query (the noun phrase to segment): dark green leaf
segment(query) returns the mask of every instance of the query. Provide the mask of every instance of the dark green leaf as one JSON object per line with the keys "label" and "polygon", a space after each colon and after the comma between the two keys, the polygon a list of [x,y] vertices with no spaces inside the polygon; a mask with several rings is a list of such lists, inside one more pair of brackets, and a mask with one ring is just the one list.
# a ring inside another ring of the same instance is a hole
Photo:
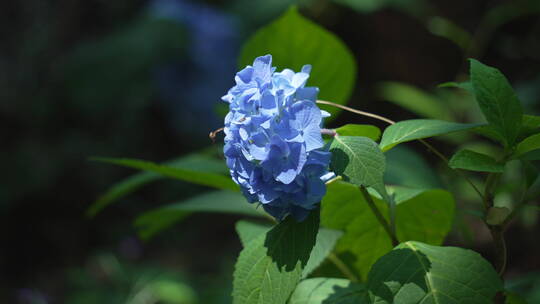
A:
{"label": "dark green leaf", "polygon": [[530,115],[523,115],[522,118],[522,123],[519,140],[530,136],[540,132],[540,116]]}
{"label": "dark green leaf", "polygon": [[[160,179],[165,176],[152,172],[142,172],[133,175],[115,184],[104,194],[88,208],[87,215],[93,217],[108,205],[129,194],[135,191],[139,188],[147,184]],[[224,162],[222,161],[196,154],[192,155],[189,155],[163,164],[164,166],[187,170],[196,170],[200,172],[213,173],[222,173],[224,174],[228,172]]]}
{"label": "dark green leaf", "polygon": [[437,97],[412,86],[406,84],[395,82],[385,82],[378,85],[379,95],[385,100],[398,105],[420,116],[435,119],[450,119],[451,117],[449,110]]}
{"label": "dark green leaf", "polygon": [[385,169],[385,157],[375,142],[367,137],[351,136],[342,136],[336,135],[333,140],[329,149],[332,154],[331,165],[332,170],[338,175],[342,176],[343,180],[359,186],[373,187],[382,195],[386,195],[386,191],[383,182],[383,176]]}
{"label": "dark green leaf", "polygon": [[464,149],[466,150],[461,150],[454,154],[450,160],[448,165],[454,169],[461,169],[473,171],[488,172],[503,173],[505,168],[504,164],[498,162],[494,159],[487,155]]}
{"label": "dark green leaf", "polygon": [[[313,271],[323,262],[334,247],[337,241],[343,234],[341,231],[323,228],[320,228],[316,239],[316,243],[310,255],[308,262],[303,271],[303,277],[305,277]],[[239,221],[236,225],[236,229],[240,237],[241,242],[244,247],[252,240],[271,229],[269,225],[258,224],[246,221]]]}
{"label": "dark green leaf", "polygon": [[375,141],[379,140],[381,133],[380,129],[375,126],[371,125],[355,124],[347,124],[343,126],[336,129],[336,133],[340,136],[360,136],[367,137]]}
{"label": "dark green leaf", "polygon": [[407,120],[398,122],[386,128],[381,139],[380,146],[383,151],[387,151],[396,145],[400,143],[406,142],[419,139],[447,134],[454,132],[466,130],[479,126],[479,124],[466,124],[443,121],[439,120],[419,119]]}
{"label": "dark green leaf", "polygon": [[[344,234],[338,242],[335,249],[338,256],[352,267],[364,280],[372,264],[380,257],[392,249],[391,241],[383,228],[372,213],[357,187],[343,182],[334,182],[328,186],[328,192],[322,201],[321,222],[325,227],[343,230]],[[410,198],[404,201],[397,201],[396,212],[396,230],[399,241],[416,240],[438,245],[442,243],[444,238],[451,228],[454,214],[454,202],[452,196],[444,190],[423,190],[414,195],[396,195],[396,197]],[[373,196],[374,202],[383,215],[387,216],[388,204]]]}
{"label": "dark green leaf", "polygon": [[310,216],[303,223],[297,223],[292,217],[288,217],[265,234],[260,235],[248,243],[246,247],[241,251],[235,267],[233,283],[233,304],[285,304],[303,275],[303,270],[306,266],[312,250],[315,244],[317,232],[319,228],[319,212],[311,212]]}
{"label": "dark green leaf", "polygon": [[[346,103],[352,91],[356,75],[356,64],[353,56],[344,43],[333,34],[316,24],[300,15],[294,6],[283,15],[275,21],[256,32],[244,45],[240,59],[240,67],[250,65],[257,56],[272,54],[274,65],[281,69],[287,68],[299,71],[304,64],[311,64],[313,69],[307,85],[319,87],[320,91],[319,98],[341,104]],[[321,106],[332,114],[338,113],[339,109],[331,107]]]}
{"label": "dark green leaf", "polygon": [[416,152],[405,145],[400,145],[390,150],[385,153],[387,166],[384,179],[387,184],[426,189],[441,188],[442,185],[439,177],[431,166]]}
{"label": "dark green leaf", "polygon": [[375,263],[369,274],[368,287],[371,303],[411,303],[462,304],[491,304],[496,293],[502,290],[502,283],[498,275],[491,265],[477,253],[473,251],[456,247],[441,247],[428,245],[418,242],[406,242],[398,246]]}
{"label": "dark green leaf", "polygon": [[367,291],[365,285],[358,283],[354,283],[346,279],[328,278],[311,278],[301,282],[294,291],[288,304],[329,304],[333,303],[338,304],[366,304],[370,303],[367,297]]}
{"label": "dark green leaf", "polygon": [[516,293],[508,291],[505,291],[505,293],[506,299],[505,304],[528,304],[528,303],[523,297]]}
{"label": "dark green leaf", "polygon": [[136,159],[116,158],[93,158],[93,160],[132,168],[142,170],[153,172],[164,176],[188,182],[220,189],[238,191],[239,187],[235,184],[229,176],[227,176],[210,172],[204,172],[196,168],[188,168],[174,167],[156,164],[151,162]]}
{"label": "dark green leaf", "polygon": [[514,158],[518,158],[532,151],[540,149],[540,134],[536,134],[526,138],[517,145],[514,155]]}
{"label": "dark green leaf", "polygon": [[164,206],[144,213],[136,218],[135,225],[142,239],[148,239],[160,231],[171,226],[193,212],[201,212],[239,214],[251,216],[264,217],[265,213],[260,209],[256,209],[255,204],[249,204],[243,196],[239,192],[223,191],[215,191],[202,194],[181,202],[169,204]]}
{"label": "dark green leaf", "polygon": [[498,69],[490,67],[481,63],[477,60],[471,59],[470,75],[476,99],[491,128],[504,140],[505,146],[512,146],[520,132],[523,112],[521,105],[514,91],[506,78]]}

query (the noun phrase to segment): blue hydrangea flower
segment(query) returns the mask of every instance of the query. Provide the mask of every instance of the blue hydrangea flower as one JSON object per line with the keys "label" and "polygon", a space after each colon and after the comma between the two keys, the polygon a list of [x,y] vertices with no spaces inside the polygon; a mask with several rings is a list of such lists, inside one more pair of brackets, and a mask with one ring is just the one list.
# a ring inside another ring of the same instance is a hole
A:
{"label": "blue hydrangea flower", "polygon": [[309,65],[304,66],[300,72],[296,73],[289,68],[277,73],[272,65],[272,56],[266,55],[255,59],[254,63],[237,73],[235,79],[236,83],[222,99],[230,104],[230,110],[225,119],[225,140],[224,153],[233,180],[237,183],[250,203],[259,202],[266,211],[279,220],[290,214],[299,221],[304,220],[312,209],[316,208],[326,191],[325,182],[333,175],[327,171],[330,160],[330,153],[322,149],[324,144],[321,134],[322,119],[330,115],[327,112],[320,110],[315,103],[318,92],[317,87],[305,87],[311,69]]}

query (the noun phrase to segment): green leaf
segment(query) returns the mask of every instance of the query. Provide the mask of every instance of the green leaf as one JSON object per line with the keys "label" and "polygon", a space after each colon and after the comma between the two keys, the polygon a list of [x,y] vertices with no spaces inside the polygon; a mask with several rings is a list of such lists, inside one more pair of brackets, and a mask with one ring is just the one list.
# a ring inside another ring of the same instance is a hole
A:
{"label": "green leaf", "polygon": [[[355,82],[356,74],[356,63],[352,54],[343,42],[333,34],[299,14],[296,7],[292,7],[275,21],[259,30],[244,44],[240,59],[240,67],[251,65],[256,57],[268,54],[273,55],[273,64],[280,69],[288,68],[299,71],[303,65],[311,64],[313,68],[307,85],[319,87],[320,91],[319,98],[341,104],[345,104],[350,96]],[[339,113],[339,109],[333,107],[321,106],[332,114]]]}
{"label": "green leaf", "polygon": [[239,256],[235,267],[233,283],[233,304],[285,304],[303,275],[303,270],[306,266],[312,250],[316,241],[316,237],[319,226],[319,214],[315,210],[304,222],[298,223],[290,216],[270,230],[268,233],[260,235],[248,243]]}
{"label": "green leaf", "polygon": [[459,151],[453,155],[449,162],[449,166],[454,169],[461,169],[473,171],[502,173],[504,172],[505,164],[499,163],[494,159],[487,155],[476,152],[469,150],[465,149]]}
{"label": "green leaf", "polygon": [[532,151],[540,149],[540,134],[536,134],[526,138],[518,144],[514,153],[514,158],[518,158]]}
{"label": "green leaf", "polygon": [[477,60],[471,59],[470,75],[476,99],[491,128],[504,140],[504,144],[509,147],[513,145],[520,131],[523,111],[520,102],[511,86],[506,78],[498,69],[490,67],[481,63]]}
{"label": "green leaf", "polygon": [[118,158],[92,158],[92,160],[113,164],[156,173],[168,177],[188,182],[220,189],[238,191],[239,187],[235,184],[229,176],[227,176],[210,172],[203,172],[196,168],[190,168],[174,167],[156,164],[151,162],[136,159]]}
{"label": "green leaf", "polygon": [[141,238],[148,239],[160,231],[171,226],[184,218],[194,212],[238,214],[260,217],[265,217],[264,211],[257,209],[255,205],[249,204],[243,196],[239,192],[223,191],[214,191],[202,194],[178,203],[172,203],[164,206],[144,213],[135,219],[135,225]]}
{"label": "green leaf", "polygon": [[463,82],[459,83],[455,82],[448,82],[438,85],[439,88],[459,88],[464,90],[470,93],[470,94],[474,94],[474,90],[470,81],[466,81],[468,82]]}
{"label": "green leaf", "polygon": [[398,122],[386,128],[381,139],[380,146],[383,151],[387,151],[396,145],[401,143],[424,138],[442,135],[470,129],[479,126],[479,124],[466,124],[443,121],[439,120],[419,119],[407,120]]}
{"label": "green leaf", "polygon": [[385,169],[385,157],[375,142],[367,137],[351,136],[342,136],[336,135],[332,141],[329,149],[332,154],[331,163],[332,170],[338,175],[342,176],[343,180],[356,185],[360,185],[368,187],[372,187],[378,191],[381,195],[386,195],[386,191],[383,182],[383,177]]}
{"label": "green leaf", "polygon": [[255,223],[250,221],[241,220],[236,223],[235,227],[238,234],[243,247],[246,247],[249,242],[255,239],[260,235],[265,233],[269,231],[272,227],[271,225],[259,223]]}
{"label": "green leaf", "polygon": [[491,265],[477,253],[473,251],[456,247],[443,247],[433,246],[417,242],[407,242],[400,245],[377,261],[369,273],[368,286],[369,295],[372,303],[421,303],[454,304],[458,303],[469,304],[491,304],[496,293],[502,290],[502,283],[498,275]]}
{"label": "green leaf", "polygon": [[398,105],[420,116],[428,118],[445,120],[451,118],[449,111],[436,96],[425,92],[415,87],[403,83],[393,82],[384,82],[378,85],[378,91],[380,96],[385,100]]}
{"label": "green leaf", "polygon": [[[391,250],[392,246],[390,239],[368,206],[357,187],[343,182],[334,182],[328,186],[328,192],[322,202],[321,221],[322,225],[329,228],[343,230],[344,234],[336,245],[335,253],[365,279],[371,266],[378,258]],[[406,195],[396,194],[396,198],[401,197],[407,200],[397,200],[396,213],[396,231],[399,241],[416,240],[437,245],[442,243],[444,238],[451,228],[454,215],[454,200],[449,192],[436,189],[418,191],[416,195]],[[387,216],[388,204],[373,196],[374,202],[383,215]]]}
{"label": "green leaf", "polygon": [[375,141],[379,140],[381,133],[380,129],[375,126],[371,125],[359,124],[347,124],[343,126],[336,129],[336,133],[340,136],[360,136],[367,137]]}
{"label": "green leaf", "polygon": [[[518,142],[523,140],[526,138],[536,134],[540,132],[540,116],[528,115],[523,115],[522,118],[521,128],[516,141]],[[483,125],[472,130],[481,135],[500,142],[504,144],[506,140],[489,125]]]}
{"label": "green leaf", "polygon": [[[103,209],[123,197],[135,191],[141,187],[147,184],[160,179],[165,176],[152,172],[142,172],[130,176],[110,187],[106,193],[101,196],[88,208],[87,213],[88,216],[93,217]],[[224,162],[219,160],[197,154],[193,154],[176,159],[165,163],[164,166],[188,170],[196,170],[200,172],[213,173],[222,173],[224,174],[228,172]]]}
{"label": "green leaf", "polygon": [[310,273],[317,269],[326,258],[333,250],[338,240],[343,234],[341,231],[330,229],[320,228],[316,239],[316,243],[310,255],[308,262],[303,271],[303,278],[307,277]]}
{"label": "green leaf", "polygon": [[540,116],[530,115],[523,115],[522,118],[522,124],[519,138],[517,139],[523,139],[530,136],[540,132]]}
{"label": "green leaf", "polygon": [[[341,231],[323,228],[320,228],[316,239],[316,243],[310,255],[308,262],[303,271],[303,277],[307,276],[319,266],[323,262],[334,247],[337,241],[343,234]],[[269,225],[258,224],[242,220],[236,223],[236,229],[240,237],[241,242],[244,247],[252,240],[271,229]]]}
{"label": "green leaf", "polygon": [[290,299],[288,304],[323,304],[327,303],[352,304],[366,304],[370,303],[367,297],[367,290],[364,284],[354,283],[346,279],[330,278],[312,278],[303,281],[297,286]]}
{"label": "green leaf", "polygon": [[385,153],[386,159],[386,170],[384,180],[387,184],[426,189],[441,188],[442,184],[439,177],[431,166],[417,153],[406,145],[401,145],[390,150]]}
{"label": "green leaf", "polygon": [[505,293],[506,299],[505,304],[528,304],[528,303],[523,297],[518,294],[514,292],[509,291],[505,291]]}

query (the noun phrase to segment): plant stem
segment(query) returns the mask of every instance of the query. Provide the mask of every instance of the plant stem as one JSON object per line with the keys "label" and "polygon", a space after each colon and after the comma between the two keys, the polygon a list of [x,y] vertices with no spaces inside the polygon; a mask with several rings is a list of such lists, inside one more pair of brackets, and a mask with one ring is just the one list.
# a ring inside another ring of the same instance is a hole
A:
{"label": "plant stem", "polygon": [[389,124],[395,124],[395,121],[393,121],[385,117],[375,114],[363,111],[358,110],[345,106],[328,101],[322,100],[317,100],[316,103],[321,104],[329,105],[346,110],[350,112],[369,117],[377,119],[388,123]]}
{"label": "plant stem", "polygon": [[[368,112],[362,111],[345,106],[331,102],[322,100],[315,101],[320,104],[330,105],[339,108],[343,109],[350,112],[364,116],[369,117],[383,121],[391,125],[395,124],[396,122],[392,120],[382,116]],[[431,145],[422,139],[418,140],[427,148],[445,162],[448,167],[448,159],[440,152]],[[481,192],[474,184],[461,170],[455,169],[449,167],[450,169],[455,171],[469,183],[470,185],[481,198],[483,200],[483,196]]]}
{"label": "plant stem", "polygon": [[[502,277],[506,269],[507,261],[507,253],[506,242],[504,236],[504,222],[500,225],[492,225],[486,224],[489,229],[493,239],[497,258],[496,262],[496,266],[498,274]],[[485,185],[484,198],[483,202],[485,207],[486,215],[488,213],[490,208],[494,207],[494,193],[495,189],[500,177],[500,173],[490,173],[486,179]]]}
{"label": "plant stem", "polygon": [[332,252],[328,255],[328,260],[332,262],[350,281],[354,282],[358,282],[359,280],[358,278],[349,268],[339,257]]}
{"label": "plant stem", "polygon": [[390,226],[379,210],[376,206],[371,196],[368,192],[366,188],[367,187],[361,186],[360,187],[361,192],[365,199],[365,200],[375,216],[386,232],[390,238],[394,247],[398,245],[400,243],[399,242],[392,230]]}

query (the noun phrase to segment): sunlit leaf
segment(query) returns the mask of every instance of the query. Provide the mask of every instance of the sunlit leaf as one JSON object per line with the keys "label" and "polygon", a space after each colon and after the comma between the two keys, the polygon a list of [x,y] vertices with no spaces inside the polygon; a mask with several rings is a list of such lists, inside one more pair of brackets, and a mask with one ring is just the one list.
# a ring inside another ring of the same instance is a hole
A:
{"label": "sunlit leaf", "polygon": [[[325,228],[320,228],[317,236],[315,245],[310,255],[308,262],[303,271],[303,277],[305,277],[313,271],[323,262],[334,247],[337,241],[342,236],[343,232]],[[244,220],[237,222],[236,229],[243,246],[246,247],[249,242],[260,235],[265,233],[271,229],[271,226],[267,225],[250,222]]]}
{"label": "sunlit leaf", "polygon": [[331,165],[331,169],[338,175],[342,176],[343,180],[359,186],[372,187],[378,191],[382,195],[386,195],[386,191],[384,187],[383,178],[385,167],[385,159],[384,155],[375,142],[367,137],[353,136],[342,136],[336,135],[333,140],[329,149],[332,154]]}
{"label": "sunlit leaf", "polygon": [[370,138],[374,141],[379,141],[381,133],[380,129],[375,126],[371,125],[357,124],[347,124],[340,127],[335,130],[339,136],[361,136]]}
{"label": "sunlit leaf", "polygon": [[[328,192],[322,201],[321,218],[322,225],[329,228],[343,230],[344,234],[339,240],[335,250],[339,257],[354,269],[364,280],[372,264],[380,257],[392,249],[391,240],[368,206],[357,187],[347,183],[335,182],[328,186]],[[401,200],[397,201],[396,212],[396,231],[399,241],[416,240],[437,245],[441,244],[444,238],[451,228],[454,216],[454,201],[450,193],[445,190],[419,190],[416,195],[410,196],[406,201]],[[377,197],[373,197],[374,202],[383,215],[387,217],[388,205]]]}
{"label": "sunlit leaf", "polygon": [[467,124],[443,121],[439,120],[419,119],[407,120],[398,122],[386,128],[381,139],[380,146],[383,151],[389,150],[397,144],[414,140],[437,136],[470,129],[479,126],[479,124]]}
{"label": "sunlit leaf", "polygon": [[345,279],[331,278],[312,278],[303,281],[297,286],[288,303],[291,304],[324,304],[328,303],[351,304],[368,304],[367,291],[365,285],[359,283],[355,283]]}
{"label": "sunlit leaf", "polygon": [[319,212],[311,212],[310,216],[303,223],[298,223],[291,216],[278,224],[267,233],[260,235],[248,243],[239,256],[235,267],[233,283],[233,304],[285,304],[303,276],[303,270],[307,264],[312,250],[315,245],[316,237],[319,227]]}
{"label": "sunlit leaf", "polygon": [[406,242],[398,246],[393,250],[378,260],[370,271],[367,285],[371,303],[423,303],[454,304],[458,303],[471,304],[491,304],[496,293],[502,290],[502,283],[498,275],[491,265],[477,253],[473,251],[456,247],[445,247],[433,246],[417,242]]}

